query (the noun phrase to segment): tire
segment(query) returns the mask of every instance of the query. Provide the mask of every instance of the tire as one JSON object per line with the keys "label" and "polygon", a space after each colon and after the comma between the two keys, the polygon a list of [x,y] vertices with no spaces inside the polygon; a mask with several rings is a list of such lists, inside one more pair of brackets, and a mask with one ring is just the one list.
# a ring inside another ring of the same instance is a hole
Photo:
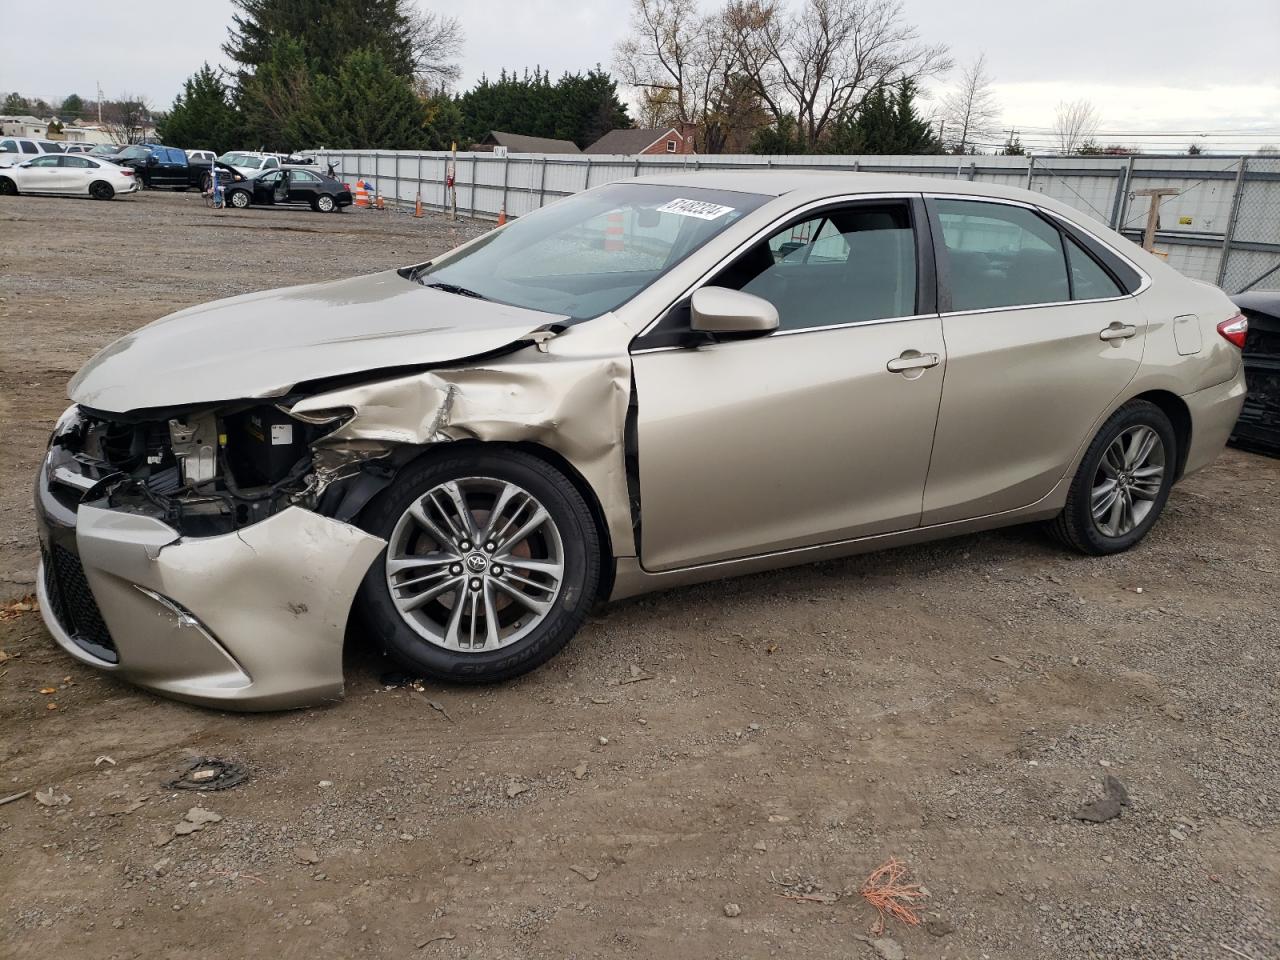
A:
{"label": "tire", "polygon": [[211,190],[212,186],[212,179],[211,175],[206,173],[201,177],[200,188],[202,192],[207,192]]}
{"label": "tire", "polygon": [[90,185],[89,190],[90,196],[97,200],[101,200],[105,201],[113,199],[115,192],[111,185],[103,181],[95,181]]}
{"label": "tire", "polygon": [[0,177],[0,195],[15,196],[19,194],[16,184],[12,180],[7,177]]}
{"label": "tire", "polygon": [[336,205],[332,196],[325,194],[321,194],[315,201],[313,208],[319,212],[331,212],[335,209]]}
{"label": "tire", "polygon": [[[586,502],[571,481],[544,461],[519,451],[488,452],[475,448],[428,457],[410,464],[362,514],[360,526],[389,543],[367,573],[357,597],[358,616],[386,654],[408,671],[438,680],[467,683],[497,682],[521,675],[544,663],[564,647],[580,627],[597,595],[602,566],[600,536]],[[451,484],[462,496],[475,529],[489,523],[491,510],[498,510],[497,533],[489,542],[468,543],[457,538],[447,552],[441,549],[442,537],[456,532],[457,524],[426,499],[430,493],[456,518],[462,517],[440,485]],[[519,589],[542,599],[544,611],[538,614],[497,583],[520,569],[528,577],[556,584],[555,589],[537,584],[538,590]],[[539,505],[548,516],[526,539],[515,540]],[[439,596],[406,613],[399,607],[427,593]],[[558,568],[559,574],[532,572],[526,563]],[[411,506],[435,526],[429,528],[413,517]],[[439,557],[429,566],[413,563],[425,555]],[[457,623],[452,647],[446,622]],[[469,633],[480,639],[479,649],[469,648]],[[477,554],[488,567],[475,574]],[[489,613],[493,613],[494,633],[489,633]],[[416,578],[428,582],[418,590]]]}
{"label": "tire", "polygon": [[[1061,514],[1049,523],[1049,529],[1063,544],[1086,555],[1100,556],[1123,552],[1144,538],[1158,519],[1170,495],[1179,454],[1177,436],[1167,415],[1156,404],[1136,399],[1120,407],[1100,429],[1087,450],[1069,490],[1067,502]],[[1142,443],[1153,437],[1151,452],[1134,463],[1127,453],[1141,453]],[[1106,486],[1115,477],[1115,487]],[[1095,518],[1095,509],[1102,514]]]}
{"label": "tire", "polygon": [[235,190],[228,193],[226,200],[227,204],[237,209],[245,209],[249,207],[251,203],[251,197],[245,190]]}

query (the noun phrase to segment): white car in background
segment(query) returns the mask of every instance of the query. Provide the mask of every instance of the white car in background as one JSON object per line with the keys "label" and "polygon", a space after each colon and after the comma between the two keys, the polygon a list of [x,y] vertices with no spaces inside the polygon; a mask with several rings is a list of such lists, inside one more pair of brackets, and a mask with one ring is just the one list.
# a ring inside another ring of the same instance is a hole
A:
{"label": "white car in background", "polygon": [[189,150],[185,151],[189,160],[194,160],[203,161],[212,164],[216,157],[215,151],[205,150],[195,149],[197,150]]}
{"label": "white car in background", "polygon": [[280,168],[281,164],[278,155],[257,152],[231,151],[217,157],[217,161],[234,169],[245,177],[251,177],[257,173]]}
{"label": "white car in background", "polygon": [[19,164],[34,156],[45,154],[60,154],[64,152],[63,144],[52,141],[32,138],[16,137],[2,137],[0,141],[0,167],[8,167]]}
{"label": "white car in background", "polygon": [[49,154],[39,156],[0,171],[0,195],[27,194],[48,194],[92,197],[101,200],[109,200],[117,195],[136,192],[139,187],[133,171],[109,162],[83,154]]}

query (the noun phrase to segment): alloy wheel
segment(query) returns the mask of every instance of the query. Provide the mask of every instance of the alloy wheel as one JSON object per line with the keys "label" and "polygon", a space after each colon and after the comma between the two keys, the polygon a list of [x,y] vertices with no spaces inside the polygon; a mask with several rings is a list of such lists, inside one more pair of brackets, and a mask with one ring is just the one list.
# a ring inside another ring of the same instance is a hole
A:
{"label": "alloy wheel", "polygon": [[334,203],[333,198],[327,195],[322,195],[317,202],[318,209],[322,212],[328,212],[333,209]]}
{"label": "alloy wheel", "polygon": [[1149,426],[1139,424],[1122,431],[1107,447],[1098,465],[1091,492],[1091,513],[1095,527],[1104,536],[1113,538],[1124,537],[1144,522],[1161,492],[1166,466],[1165,446],[1159,434]]}
{"label": "alloy wheel", "polygon": [[385,560],[386,583],[392,600],[405,623],[428,642],[452,651],[478,652],[504,648],[527,636],[552,613],[565,575],[565,551],[560,531],[547,508],[525,489],[509,481],[484,477],[466,477],[440,483],[415,500],[400,517],[390,537]]}

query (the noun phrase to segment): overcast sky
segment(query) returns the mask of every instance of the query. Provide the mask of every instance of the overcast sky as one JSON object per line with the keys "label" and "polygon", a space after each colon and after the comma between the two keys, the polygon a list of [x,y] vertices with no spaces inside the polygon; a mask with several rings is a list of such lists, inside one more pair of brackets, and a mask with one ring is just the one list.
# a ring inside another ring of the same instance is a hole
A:
{"label": "overcast sky", "polygon": [[[1086,97],[1095,103],[1102,118],[1103,141],[1126,142],[1125,132],[1177,131],[1170,143],[1182,151],[1198,131],[1212,134],[1199,142],[1226,148],[1280,141],[1280,0],[1232,0],[1211,4],[1201,0],[1089,0],[1049,5],[1023,0],[904,0],[904,10],[926,40],[947,42],[960,63],[985,51],[1006,127],[1018,127],[1029,144],[1039,143],[1059,101]],[[231,12],[230,0],[202,0],[184,5],[182,18],[138,7],[125,16],[119,6],[96,0],[59,0],[55,24],[39,2],[8,2],[0,38],[0,90],[53,99],[74,92],[90,99],[99,83],[108,98],[127,92],[144,94],[154,107],[168,107],[184,79],[204,61],[223,64],[220,47]],[[613,44],[627,31],[629,0],[469,0],[454,5],[418,0],[419,4],[455,13],[464,25],[463,86],[505,67],[519,69],[540,64],[555,74],[611,64]]]}

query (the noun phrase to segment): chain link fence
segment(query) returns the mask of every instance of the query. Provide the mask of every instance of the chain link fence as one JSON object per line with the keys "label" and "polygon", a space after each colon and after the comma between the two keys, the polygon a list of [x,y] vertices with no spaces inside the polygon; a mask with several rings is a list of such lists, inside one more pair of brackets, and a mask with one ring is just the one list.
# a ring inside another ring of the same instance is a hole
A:
{"label": "chain link fence", "polygon": [[[411,209],[418,199],[427,209],[448,210],[450,201],[446,179],[453,165],[459,215],[486,218],[523,215],[559,198],[609,182],[646,175],[685,171],[781,169],[892,173],[951,178],[1021,187],[1044,194],[1072,206],[1140,243],[1152,201],[1159,204],[1155,249],[1184,274],[1222,286],[1229,294],[1252,290],[1280,290],[1280,157],[1119,156],[1046,158],[991,156],[757,156],[753,155],[643,156],[459,153],[454,162],[448,153],[408,151],[320,151],[313,152],[321,165],[332,164],[345,181],[364,180],[391,205]],[[1135,190],[1169,186],[1178,193],[1157,199],[1135,194]]]}

